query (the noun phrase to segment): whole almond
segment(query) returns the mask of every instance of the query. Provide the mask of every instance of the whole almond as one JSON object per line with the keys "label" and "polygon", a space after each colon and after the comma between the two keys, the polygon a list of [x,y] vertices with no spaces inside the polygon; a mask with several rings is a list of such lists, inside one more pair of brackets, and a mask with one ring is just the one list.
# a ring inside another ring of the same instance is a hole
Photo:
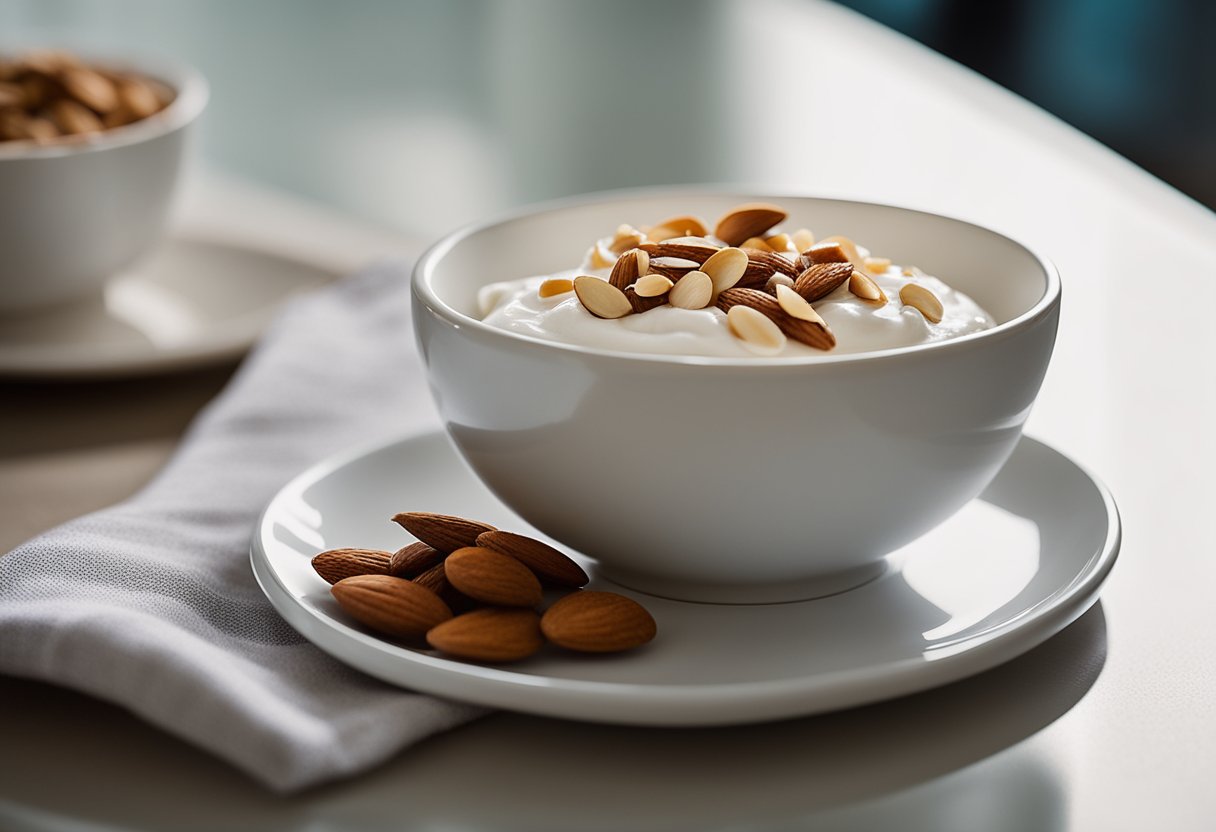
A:
{"label": "whole almond", "polygon": [[445,556],[444,553],[422,542],[416,542],[400,549],[391,556],[388,568],[388,573],[396,577],[412,578],[441,562]]}
{"label": "whole almond", "polygon": [[697,264],[682,260],[674,261],[661,261],[652,258],[650,265],[650,270],[652,274],[658,274],[666,277],[674,282],[684,275],[691,271],[699,270]]}
{"label": "whole almond", "polygon": [[60,79],[66,92],[78,101],[99,114],[105,114],[117,108],[120,102],[118,91],[112,81],[96,72],[85,68],[72,68],[61,72]]}
{"label": "whole almond", "polygon": [[699,264],[704,263],[721,248],[707,241],[684,241],[653,242],[643,244],[639,248],[649,254],[651,258],[675,258]]}
{"label": "whole almond", "polygon": [[450,555],[444,563],[447,579],[457,590],[473,599],[490,604],[505,606],[534,607],[541,602],[542,589],[538,579],[523,563],[513,557],[492,550],[474,546],[460,549]]}
{"label": "whole almond", "polygon": [[731,308],[740,305],[750,307],[766,316],[788,337],[818,349],[829,350],[835,346],[836,340],[834,335],[825,323],[809,321],[793,317],[786,312],[776,298],[759,290],[743,288],[734,288],[721,293],[717,301],[717,306],[729,315]]}
{"label": "whole almond", "polygon": [[504,662],[521,660],[537,652],[545,643],[540,628],[540,617],[534,610],[517,608],[487,608],[466,613],[443,622],[425,634],[427,641],[432,647],[457,657],[481,662]]}
{"label": "whole almond", "polygon": [[942,319],[944,311],[941,301],[932,291],[918,284],[909,283],[903,286],[899,293],[901,302],[918,310],[926,320],[932,323],[939,323]]}
{"label": "whole almond", "polygon": [[617,652],[638,647],[652,640],[657,632],[656,622],[647,610],[632,599],[610,592],[583,590],[566,596],[552,605],[541,618],[541,630],[548,640],[560,646],[579,651],[596,653]]}
{"label": "whole almond", "polygon": [[708,232],[707,226],[701,218],[691,215],[678,215],[666,219],[655,224],[654,228],[668,228],[678,232],[682,236],[693,236],[700,237],[705,236]]}
{"label": "whole almond", "polygon": [[808,302],[813,302],[827,296],[846,282],[854,271],[853,266],[847,262],[818,263],[808,266],[795,280],[793,289]]}
{"label": "whole almond", "polygon": [[455,516],[423,512],[407,512],[394,515],[393,520],[420,541],[444,553],[449,553],[461,548],[474,545],[477,536],[487,531],[495,531],[495,527],[488,524]]}
{"label": "whole almond", "polygon": [[60,99],[52,104],[50,110],[50,116],[55,125],[62,133],[70,135],[102,132],[103,124],[93,111],[76,101],[67,99]]}
{"label": "whole almond", "polygon": [[413,582],[428,589],[436,594],[455,612],[461,611],[477,606],[473,600],[456,589],[446,577],[446,568],[443,561],[427,569],[412,579]]}
{"label": "whole almond", "polygon": [[714,292],[712,280],[704,273],[700,271],[691,271],[679,279],[667,294],[667,300],[670,305],[675,307],[693,310],[706,308],[712,301]]}
{"label": "whole almond", "polygon": [[717,251],[702,263],[700,271],[708,275],[712,282],[714,293],[718,293],[734,286],[738,283],[745,273],[749,263],[748,255],[741,248],[729,247]]}
{"label": "whole almond", "polygon": [[140,119],[148,117],[159,111],[162,105],[156,93],[151,86],[137,79],[129,78],[119,79],[116,86],[119,102],[119,108],[128,112],[136,119]]}
{"label": "whole almond", "polygon": [[719,220],[713,234],[728,245],[735,246],[752,237],[761,237],[772,228],[785,220],[788,214],[778,206],[764,203],[748,203],[737,206]]}
{"label": "whole almond", "polygon": [[802,272],[795,263],[780,254],[752,249],[744,249],[748,256],[749,262],[743,276],[735,286],[743,288],[756,288],[764,286],[774,272],[785,274],[792,278],[796,278]]}
{"label": "whole almond", "polygon": [[383,575],[388,573],[391,556],[387,551],[351,548],[340,548],[321,552],[313,557],[311,563],[315,571],[330,584],[334,584],[348,577],[373,574]]}
{"label": "whole almond", "polygon": [[386,575],[360,575],[341,580],[331,588],[331,592],[341,607],[359,622],[376,631],[399,638],[411,638],[420,636],[452,616],[451,610],[434,592],[410,581]]}
{"label": "whole almond", "polygon": [[633,249],[623,253],[613,267],[609,279],[609,283],[621,291],[633,284],[643,275],[647,273],[649,265],[649,256],[644,250]]}
{"label": "whole almond", "polygon": [[518,559],[544,582],[561,586],[576,587],[584,586],[589,580],[588,576],[580,566],[565,554],[543,542],[513,532],[494,531],[479,535],[476,545]]}
{"label": "whole almond", "polygon": [[574,287],[577,297],[585,308],[594,316],[606,319],[614,319],[622,317],[632,312],[632,306],[622,290],[603,280],[596,277],[583,275],[574,278]]}

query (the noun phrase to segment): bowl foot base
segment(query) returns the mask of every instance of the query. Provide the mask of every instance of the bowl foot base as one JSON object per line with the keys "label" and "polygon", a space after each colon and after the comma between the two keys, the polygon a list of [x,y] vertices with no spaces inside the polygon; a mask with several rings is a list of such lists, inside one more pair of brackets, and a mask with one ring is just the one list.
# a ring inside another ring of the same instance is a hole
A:
{"label": "bowl foot base", "polygon": [[743,605],[789,603],[812,600],[842,593],[873,581],[885,573],[889,567],[888,560],[884,559],[876,562],[810,579],[769,584],[721,584],[692,582],[640,573],[625,569],[597,566],[597,574],[624,587],[651,595],[674,600],[701,603]]}

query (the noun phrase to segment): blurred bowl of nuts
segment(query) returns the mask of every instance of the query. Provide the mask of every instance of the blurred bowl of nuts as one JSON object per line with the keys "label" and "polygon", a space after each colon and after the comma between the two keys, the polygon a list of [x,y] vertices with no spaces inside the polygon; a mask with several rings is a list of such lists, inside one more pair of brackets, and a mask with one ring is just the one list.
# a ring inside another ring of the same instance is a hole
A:
{"label": "blurred bowl of nuts", "polygon": [[0,314],[14,314],[71,301],[99,292],[107,280],[154,246],[165,230],[190,130],[207,103],[207,83],[197,72],[164,62],[87,57],[62,51],[13,51],[0,52],[0,261]]}

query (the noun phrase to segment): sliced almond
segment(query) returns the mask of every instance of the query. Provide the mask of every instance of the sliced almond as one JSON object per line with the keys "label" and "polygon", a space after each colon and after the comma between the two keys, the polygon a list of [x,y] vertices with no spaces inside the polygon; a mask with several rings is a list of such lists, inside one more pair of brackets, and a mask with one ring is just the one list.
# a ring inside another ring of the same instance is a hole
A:
{"label": "sliced almond", "polygon": [[627,224],[621,224],[617,229],[609,245],[609,251],[618,256],[626,251],[642,244],[646,239],[644,234],[639,230]]}
{"label": "sliced almond", "polygon": [[803,252],[813,246],[815,242],[814,234],[808,229],[804,228],[800,228],[791,235],[793,245],[796,251]]}
{"label": "sliced almond", "polygon": [[924,272],[919,268],[915,266],[907,266],[902,269],[902,274],[908,277],[923,276]]}
{"label": "sliced almond", "polygon": [[717,251],[702,263],[700,271],[708,275],[712,281],[714,294],[718,293],[736,285],[746,272],[749,262],[748,254],[740,248],[728,247]]}
{"label": "sliced almond", "polygon": [[869,257],[864,257],[863,263],[867,271],[871,274],[884,274],[891,266],[892,262],[889,258]]}
{"label": "sliced almond", "polygon": [[837,339],[821,318],[818,322],[796,318],[787,313],[776,298],[756,289],[740,288],[736,287],[720,294],[716,302],[717,307],[728,314],[738,306],[750,307],[766,316],[788,337],[818,349],[829,350],[835,346]]}
{"label": "sliced almond", "polygon": [[854,270],[850,275],[848,287],[850,292],[862,300],[871,303],[882,305],[886,304],[887,298],[884,292],[872,278],[862,272]]}
{"label": "sliced almond", "polygon": [[728,245],[738,245],[749,238],[760,237],[787,218],[787,213],[778,206],[764,203],[746,203],[736,207],[719,219],[714,232],[715,236]]}
{"label": "sliced almond", "polygon": [[762,355],[776,355],[784,349],[786,342],[786,337],[775,323],[765,315],[753,308],[742,305],[730,307],[727,313],[727,322],[731,333],[741,340],[751,350]]}
{"label": "sliced almond", "polygon": [[794,289],[779,284],[776,288],[776,297],[779,305],[789,315],[794,318],[820,324],[826,327],[826,323],[813,307],[799,294]]}
{"label": "sliced almond", "polygon": [[918,284],[910,283],[902,287],[899,294],[900,299],[903,304],[911,306],[919,311],[925,319],[932,323],[939,323],[942,319],[944,311],[941,301],[932,291]]}
{"label": "sliced almond", "polygon": [[631,249],[620,256],[612,269],[609,279],[609,283],[622,291],[637,281],[639,277],[646,274],[649,268],[649,253],[638,249]]}
{"label": "sliced almond", "polygon": [[588,267],[594,269],[599,269],[611,267],[615,262],[615,257],[605,252],[601,243],[597,241],[592,247],[587,256]]}
{"label": "sliced almond", "polygon": [[668,303],[673,306],[686,309],[701,309],[706,307],[713,301],[714,287],[711,278],[702,271],[692,271],[680,278],[669,291],[667,297]]}
{"label": "sliced almond", "polygon": [[701,218],[691,215],[676,215],[655,224],[654,228],[668,228],[678,231],[680,235],[703,237],[708,233],[707,226]]}
{"label": "sliced almond", "polygon": [[541,298],[547,298],[570,292],[574,290],[573,280],[561,278],[551,278],[543,281],[538,290],[538,296]]}
{"label": "sliced almond", "polygon": [[835,235],[821,239],[820,244],[833,242],[838,244],[854,267],[860,270],[865,270],[865,266],[864,261],[859,252],[856,245],[850,238],[838,235]]}
{"label": "sliced almond", "polygon": [[764,242],[773,250],[777,252],[782,252],[790,250],[793,244],[790,235],[782,233],[768,237]]}
{"label": "sliced almond", "polygon": [[620,318],[632,312],[632,306],[622,290],[599,278],[592,276],[582,275],[574,279],[574,290],[580,302],[589,312],[599,318],[612,319]]}
{"label": "sliced almond", "polygon": [[812,264],[799,275],[793,284],[794,290],[808,302],[813,302],[827,296],[846,282],[855,271],[850,263],[834,263]]}
{"label": "sliced almond", "polygon": [[751,237],[739,244],[740,248],[765,252],[777,252],[766,240],[759,237]]}
{"label": "sliced almond", "polygon": [[645,230],[647,240],[654,242],[659,242],[678,237],[685,236],[684,232],[678,229],[665,226],[655,226]]}
{"label": "sliced almond", "polygon": [[667,293],[675,283],[669,278],[659,273],[651,273],[638,279],[633,288],[637,295],[643,298],[652,298],[659,297]]}

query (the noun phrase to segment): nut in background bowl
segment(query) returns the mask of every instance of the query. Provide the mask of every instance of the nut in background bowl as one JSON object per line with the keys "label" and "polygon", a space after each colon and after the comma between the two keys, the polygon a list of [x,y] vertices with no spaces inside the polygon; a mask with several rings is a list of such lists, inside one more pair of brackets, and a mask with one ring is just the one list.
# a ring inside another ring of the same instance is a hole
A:
{"label": "nut in background bowl", "polygon": [[[79,57],[88,66],[133,73],[150,79],[172,90],[174,99],[158,113],[128,124],[85,136],[59,139],[45,143],[26,141],[0,141],[0,305],[0,315],[20,313],[74,300],[97,292],[106,280],[153,247],[163,234],[179,180],[188,137],[208,98],[207,84],[198,72],[163,60],[110,57],[85,53]],[[31,50],[3,44],[0,55],[12,58]]]}
{"label": "nut in background bowl", "polygon": [[[767,193],[727,193],[706,189],[656,189],[586,197],[535,208],[445,237],[419,260],[413,278],[415,328],[438,409],[459,452],[493,492],[536,529],[597,560],[604,575],[626,586],[677,599],[733,603],[785,602],[839,592],[880,574],[887,555],[945,520],[984,490],[1012,452],[1040,387],[1054,344],[1061,290],[1055,269],[1047,260],[1001,234],[958,220],[893,206]],[[672,214],[720,215],[739,202],[775,202],[790,211],[790,225],[846,234],[940,277],[994,314],[996,328],[941,342],[876,352],[791,358],[726,358],[650,356],[554,343],[490,327],[477,320],[476,290],[490,282],[559,271],[578,263],[588,243],[624,222],[643,224]]]}

